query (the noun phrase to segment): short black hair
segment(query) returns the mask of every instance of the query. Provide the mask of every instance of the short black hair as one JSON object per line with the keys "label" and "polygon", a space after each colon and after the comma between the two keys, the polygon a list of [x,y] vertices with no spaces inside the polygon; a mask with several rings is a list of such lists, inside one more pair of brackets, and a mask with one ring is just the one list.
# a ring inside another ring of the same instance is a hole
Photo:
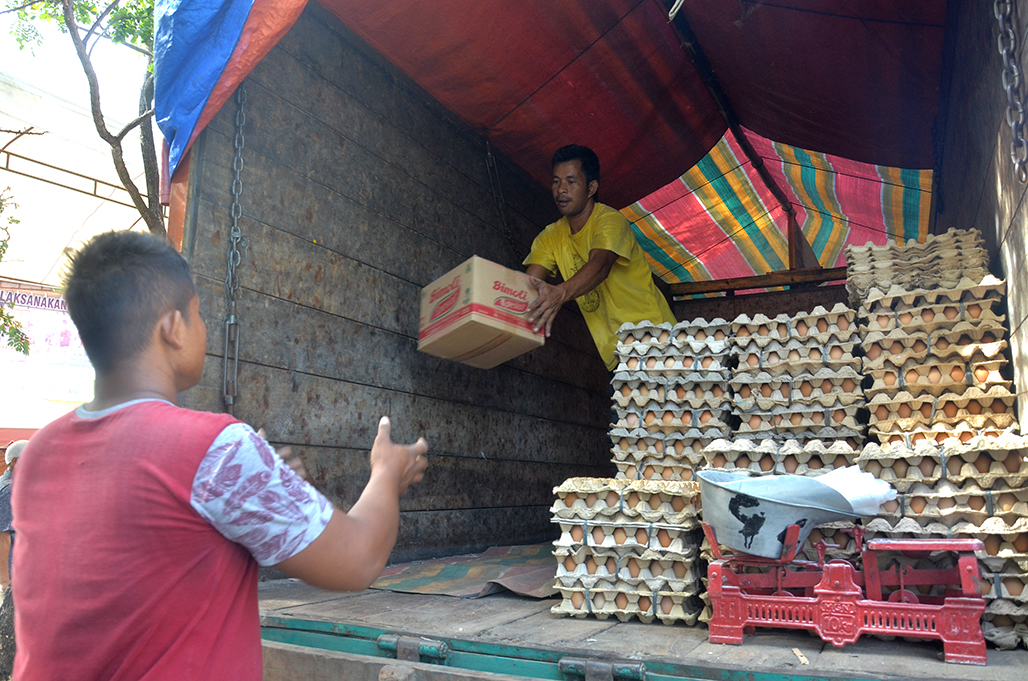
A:
{"label": "short black hair", "polygon": [[110,231],[95,236],[79,250],[70,254],[68,265],[63,277],[64,298],[87,355],[97,373],[108,373],[120,362],[135,357],[145,348],[160,317],[171,308],[187,313],[189,304],[196,293],[188,264],[167,240],[145,233],[126,231]]}
{"label": "short black hair", "polygon": [[598,158],[594,151],[587,147],[575,144],[571,144],[563,147],[557,150],[552,159],[551,170],[560,164],[575,160],[579,161],[586,178],[587,184],[600,179],[600,163]]}

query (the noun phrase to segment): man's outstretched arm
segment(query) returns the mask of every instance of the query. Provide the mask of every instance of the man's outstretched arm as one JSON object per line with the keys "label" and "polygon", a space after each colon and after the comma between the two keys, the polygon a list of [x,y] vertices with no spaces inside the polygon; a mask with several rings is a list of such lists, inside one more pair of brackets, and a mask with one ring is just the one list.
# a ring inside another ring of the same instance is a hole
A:
{"label": "man's outstretched arm", "polygon": [[529,305],[527,318],[537,332],[541,329],[545,329],[545,335],[549,338],[553,320],[561,307],[567,301],[584,295],[594,289],[607,278],[619,256],[615,252],[603,249],[592,249],[589,255],[589,259],[581,269],[565,282],[555,285],[546,284],[545,279],[550,273],[540,265],[529,265],[526,271],[532,278],[532,283],[539,293],[538,297]]}

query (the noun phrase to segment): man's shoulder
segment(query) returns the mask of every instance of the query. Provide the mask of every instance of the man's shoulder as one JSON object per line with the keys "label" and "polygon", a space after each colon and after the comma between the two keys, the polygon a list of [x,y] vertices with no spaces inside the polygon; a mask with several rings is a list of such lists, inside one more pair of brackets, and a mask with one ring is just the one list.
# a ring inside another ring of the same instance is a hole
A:
{"label": "man's shoulder", "polygon": [[608,224],[615,223],[620,226],[628,227],[629,221],[622,212],[607,205],[600,203],[596,203],[594,207],[595,216],[598,223],[602,221],[603,223]]}

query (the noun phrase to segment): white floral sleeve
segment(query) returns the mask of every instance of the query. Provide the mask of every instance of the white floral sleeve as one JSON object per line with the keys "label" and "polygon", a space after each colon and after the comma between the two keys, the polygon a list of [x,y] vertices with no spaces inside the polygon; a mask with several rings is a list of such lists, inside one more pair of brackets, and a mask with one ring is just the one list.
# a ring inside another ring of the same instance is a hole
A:
{"label": "white floral sleeve", "polygon": [[226,427],[214,441],[199,466],[192,485],[191,506],[226,538],[247,548],[261,566],[275,565],[295,555],[316,539],[326,527],[333,512],[333,506],[323,495],[294,473],[281,459],[267,442],[246,425],[237,423]]}

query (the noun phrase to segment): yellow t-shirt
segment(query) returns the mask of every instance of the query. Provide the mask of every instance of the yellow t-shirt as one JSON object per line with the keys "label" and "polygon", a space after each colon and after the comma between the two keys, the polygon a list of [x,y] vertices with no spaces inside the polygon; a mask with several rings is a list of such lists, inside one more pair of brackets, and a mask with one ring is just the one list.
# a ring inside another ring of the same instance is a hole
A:
{"label": "yellow t-shirt", "polygon": [[548,226],[535,238],[529,256],[522,262],[525,266],[538,264],[555,274],[557,268],[566,282],[588,261],[592,249],[610,250],[619,256],[606,279],[593,290],[577,299],[580,308],[600,355],[611,371],[617,364],[614,354],[617,341],[617,330],[626,322],[637,323],[647,320],[656,323],[676,321],[665,298],[653,282],[650,269],[625,217],[619,212],[603,204],[596,203],[584,228],[576,234],[571,234],[568,218],[564,217]]}

